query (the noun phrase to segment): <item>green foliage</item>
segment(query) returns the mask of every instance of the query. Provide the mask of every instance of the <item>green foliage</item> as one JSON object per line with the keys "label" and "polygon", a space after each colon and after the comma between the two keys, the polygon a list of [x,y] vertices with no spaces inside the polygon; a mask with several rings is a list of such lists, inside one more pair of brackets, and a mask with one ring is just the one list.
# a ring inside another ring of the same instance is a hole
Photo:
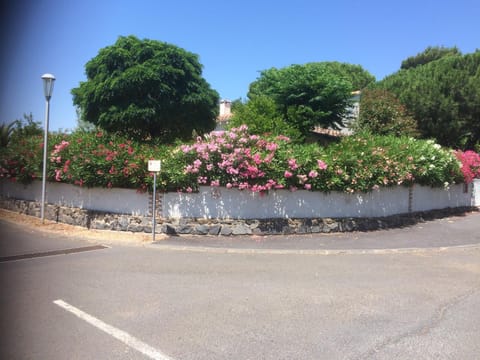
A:
{"label": "green foliage", "polygon": [[344,189],[348,192],[359,190],[365,191],[369,189],[375,189],[381,186],[408,185],[415,183],[423,185],[441,187],[449,184],[463,182],[463,177],[460,171],[460,166],[452,151],[444,148],[430,140],[417,140],[411,137],[385,136],[375,136],[368,133],[364,133],[356,136],[346,137],[342,141],[327,148],[328,156],[333,162],[333,174],[332,179],[335,190]]}
{"label": "green foliage", "polygon": [[219,99],[218,93],[212,89],[202,76],[202,67],[198,60],[198,56],[173,45],[153,40],[140,40],[133,36],[119,37],[115,44],[101,49],[98,54],[86,64],[87,81],[72,90],[74,104],[80,109],[81,119],[91,123],[107,131],[124,134],[137,139],[159,138],[166,142],[171,142],[176,138],[186,139],[190,137],[193,130],[202,133],[212,130],[215,125],[215,118],[218,112],[217,104]]}
{"label": "green foliage", "polygon": [[216,134],[212,138],[198,139],[194,145],[182,147],[182,151],[175,154],[179,163],[185,164],[185,176],[189,177],[189,186],[181,189],[190,192],[200,184],[215,186],[237,187],[259,192],[284,188],[295,190],[300,188],[325,192],[336,191],[354,192],[359,191],[368,191],[387,186],[420,184],[431,186],[445,186],[463,181],[459,163],[452,152],[431,141],[395,136],[377,136],[367,133],[345,138],[339,143],[333,144],[326,148],[313,144],[292,144],[282,138],[259,138],[254,135],[250,135],[241,127],[225,133]]}
{"label": "green foliage", "polygon": [[429,63],[429,62],[434,61],[446,56],[455,55],[462,55],[457,47],[450,48],[442,47],[429,47],[423,51],[415,56],[410,57],[404,60],[401,65],[401,69],[408,69],[412,68]]}
{"label": "green foliage", "polygon": [[19,138],[14,141],[10,141],[6,147],[0,148],[0,177],[15,182],[19,182],[25,184],[29,184],[35,179],[41,177],[43,150],[43,136],[39,135]]}
{"label": "green foliage", "polygon": [[[111,187],[134,188],[144,191],[151,188],[153,176],[147,169],[147,160],[152,159],[162,159],[162,170],[158,179],[158,188],[163,191],[196,191],[200,185],[219,186],[262,192],[277,189],[356,192],[373,190],[386,186],[419,184],[431,186],[446,186],[466,180],[462,172],[472,178],[478,174],[478,154],[471,153],[457,154],[464,165],[462,169],[454,153],[431,141],[395,136],[376,136],[366,133],[344,138],[339,142],[325,148],[314,144],[294,144],[285,136],[258,136],[250,133],[245,125],[223,132],[213,132],[197,139],[193,144],[178,143],[174,146],[154,146],[129,140],[125,137],[98,132],[75,131],[71,134],[56,134],[49,137],[48,180],[90,187]],[[0,178],[26,183],[40,177],[43,144],[41,136],[27,138],[0,149]]]}
{"label": "green foliage", "polygon": [[450,55],[407,70],[402,70],[384,79],[377,86],[395,94],[417,121],[421,135],[425,138],[435,138],[437,142],[445,146],[466,149],[473,149],[480,141],[480,50],[474,53],[465,55]]}
{"label": "green foliage", "polygon": [[79,130],[69,135],[58,135],[54,141],[49,155],[48,180],[62,182],[89,187],[106,187],[135,188],[145,191],[149,182],[149,175],[147,171],[147,160],[154,157],[163,157],[161,149],[129,140],[123,136],[107,134],[101,131],[95,132],[87,132]]}
{"label": "green foliage", "polygon": [[266,96],[261,95],[253,98],[249,101],[245,103],[237,102],[233,108],[233,116],[229,122],[229,127],[232,128],[239,127],[243,124],[247,125],[251,133],[256,134],[263,134],[284,135],[296,141],[301,141],[303,138],[300,132],[294,127],[284,120],[275,103],[272,99]]}
{"label": "green foliage", "polygon": [[9,124],[4,123],[0,124],[0,148],[3,148],[7,146],[10,140],[11,136],[15,129],[15,122],[13,122]]}
{"label": "green foliage", "polygon": [[343,119],[347,114],[347,109],[350,103],[352,84],[349,80],[332,71],[327,63],[310,63],[303,65],[293,65],[280,69],[272,68],[261,72],[260,77],[250,85],[248,96],[250,100],[262,95],[271,98],[275,103],[279,112],[286,122],[300,131],[305,137],[317,124],[326,127],[338,128],[343,125]]}
{"label": "green foliage", "polygon": [[352,90],[361,90],[374,83],[376,78],[364,69],[359,65],[355,65],[346,63],[334,62],[323,62],[324,66],[330,71],[337,76],[344,79],[348,80],[351,84]]}
{"label": "green foliage", "polygon": [[417,128],[417,124],[414,118],[408,114],[405,108],[393,94],[385,90],[380,89],[376,90],[371,90],[365,89],[362,93],[360,103],[360,112],[359,117],[353,125],[356,132],[365,131],[380,135],[388,135],[390,134],[399,136],[403,135],[415,137],[419,135]]}
{"label": "green foliage", "polygon": [[34,136],[43,135],[44,131],[41,126],[40,122],[34,121],[32,113],[28,114],[24,114],[22,119],[18,119],[14,121],[15,127],[11,135],[13,141],[20,139]]}
{"label": "green foliage", "polygon": [[43,130],[40,125],[40,123],[34,121],[32,113],[28,114],[24,114],[22,119],[17,119],[9,124],[0,124],[0,148],[5,147],[11,142],[15,142],[20,140],[24,138],[32,137],[43,134]]}

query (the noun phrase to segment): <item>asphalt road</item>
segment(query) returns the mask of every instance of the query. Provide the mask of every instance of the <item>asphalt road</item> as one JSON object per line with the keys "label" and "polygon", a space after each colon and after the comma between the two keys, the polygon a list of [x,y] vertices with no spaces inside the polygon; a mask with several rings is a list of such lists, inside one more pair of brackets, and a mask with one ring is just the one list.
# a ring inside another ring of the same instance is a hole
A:
{"label": "asphalt road", "polygon": [[[480,359],[480,213],[461,217],[439,220],[410,228],[373,233],[295,238],[293,242],[286,238],[245,238],[233,243],[231,239],[176,238],[142,247],[110,244],[108,248],[52,256],[52,251],[75,248],[88,250],[92,243],[37,231],[1,221],[0,260],[0,359],[7,359],[309,359]],[[34,253],[40,257],[14,260],[10,257]]]}

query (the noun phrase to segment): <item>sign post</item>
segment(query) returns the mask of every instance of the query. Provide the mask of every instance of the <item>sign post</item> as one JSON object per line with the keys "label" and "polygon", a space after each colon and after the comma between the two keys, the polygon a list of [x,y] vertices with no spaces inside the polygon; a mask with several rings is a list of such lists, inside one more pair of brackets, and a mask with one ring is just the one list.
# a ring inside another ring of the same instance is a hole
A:
{"label": "sign post", "polygon": [[156,177],[158,172],[160,172],[161,168],[161,161],[159,160],[149,160],[148,163],[148,170],[149,172],[153,172],[154,176],[153,192],[152,211],[152,239],[153,243],[155,241],[156,225]]}

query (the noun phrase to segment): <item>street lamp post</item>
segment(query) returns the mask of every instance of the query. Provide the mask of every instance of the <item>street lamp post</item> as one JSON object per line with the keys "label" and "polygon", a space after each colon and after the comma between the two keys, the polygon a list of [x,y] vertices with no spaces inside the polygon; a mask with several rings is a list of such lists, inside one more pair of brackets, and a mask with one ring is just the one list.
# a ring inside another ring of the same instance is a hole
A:
{"label": "street lamp post", "polygon": [[44,223],[45,217],[45,199],[46,191],[47,169],[47,163],[48,141],[49,115],[50,101],[52,95],[55,78],[52,74],[47,73],[42,76],[43,83],[44,89],[44,93],[46,101],[45,121],[44,128],[43,156],[42,186],[41,211],[41,217],[42,223]]}

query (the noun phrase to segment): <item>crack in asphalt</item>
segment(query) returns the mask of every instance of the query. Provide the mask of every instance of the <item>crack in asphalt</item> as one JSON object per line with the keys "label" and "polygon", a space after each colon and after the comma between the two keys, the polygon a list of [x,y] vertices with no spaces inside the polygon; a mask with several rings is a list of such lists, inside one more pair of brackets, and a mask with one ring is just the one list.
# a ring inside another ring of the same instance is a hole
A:
{"label": "crack in asphalt", "polygon": [[464,293],[453,298],[447,302],[437,307],[430,318],[418,326],[410,330],[395,336],[389,337],[375,346],[369,351],[361,355],[357,358],[358,360],[365,359],[369,359],[373,356],[379,353],[384,349],[391,345],[398,343],[404,339],[416,336],[424,336],[428,334],[441,323],[444,318],[446,313],[454,307],[473,295],[480,292],[480,287],[475,287]]}
{"label": "crack in asphalt", "polygon": [[24,260],[44,257],[61,255],[65,255],[83,252],[90,251],[99,250],[108,248],[108,246],[102,245],[95,245],[93,246],[88,246],[76,248],[65,249],[59,250],[55,250],[43,252],[32,253],[16,255],[10,256],[0,257],[0,263],[5,262]]}

